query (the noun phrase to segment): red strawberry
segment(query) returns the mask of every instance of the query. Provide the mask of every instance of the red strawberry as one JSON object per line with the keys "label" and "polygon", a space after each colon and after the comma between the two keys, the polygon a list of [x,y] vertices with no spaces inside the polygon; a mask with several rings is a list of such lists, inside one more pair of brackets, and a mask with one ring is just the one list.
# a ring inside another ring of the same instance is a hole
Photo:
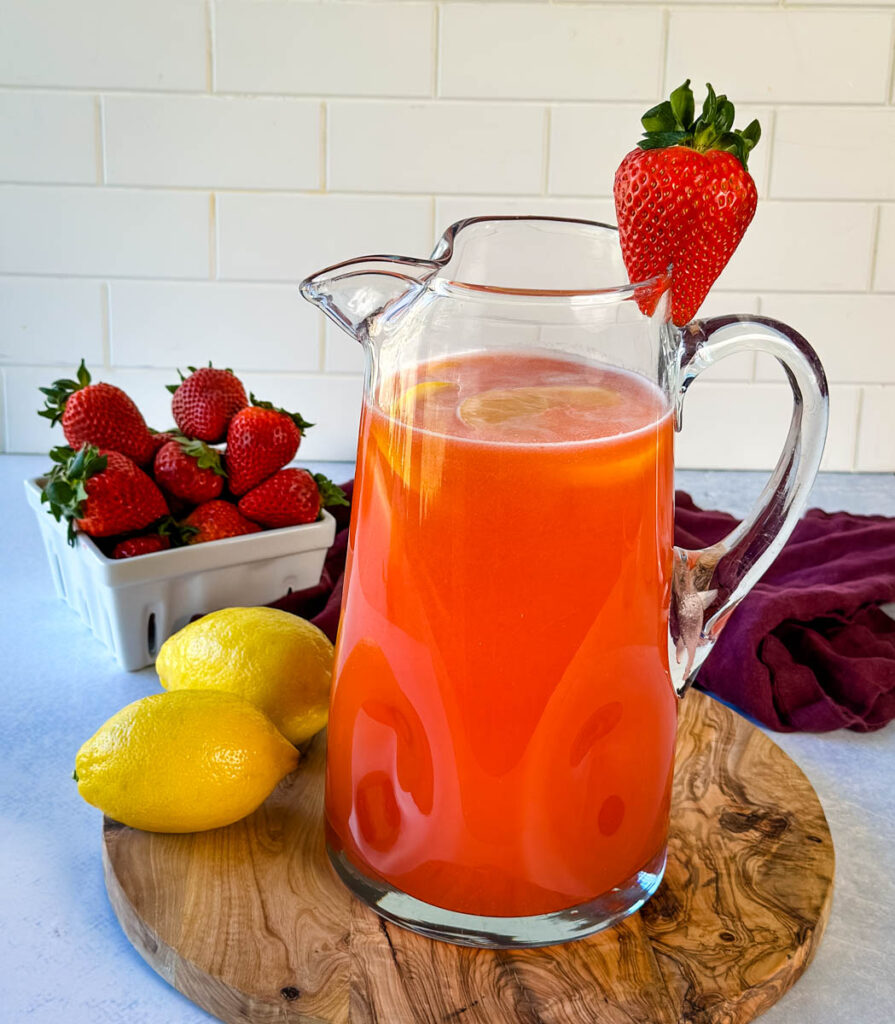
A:
{"label": "red strawberry", "polygon": [[169,442],[175,440],[180,436],[178,432],[173,429],[166,431],[154,431],[150,428],[153,444],[153,458],[164,445]]}
{"label": "red strawberry", "polygon": [[230,489],[234,495],[242,495],[290,462],[296,453],[305,430],[312,425],[303,419],[300,414],[292,414],[274,407],[271,403],[258,401],[251,395],[252,405],[236,414],[230,423],[227,434],[226,461]]}
{"label": "red strawberry", "polygon": [[188,544],[197,544],[261,531],[261,526],[244,518],[234,503],[217,499],[200,504],[184,521],[182,525],[193,528],[197,531],[187,540]]}
{"label": "red strawberry", "polygon": [[46,396],[44,409],[38,413],[55,424],[61,420],[65,439],[74,450],[86,444],[118,452],[129,457],[139,465],[148,464],[155,450],[153,436],[135,404],[124,391],[107,383],[91,384],[91,376],[82,360],[77,372],[77,380],[60,379],[47,388],[38,389]]}
{"label": "red strawberry", "polygon": [[170,539],[157,533],[152,534],[146,534],[124,540],[115,545],[112,552],[112,558],[117,559],[134,557],[169,549],[171,545]]}
{"label": "red strawberry", "polygon": [[202,441],[177,438],[165,443],[156,454],[153,467],[156,482],[167,492],[176,497],[197,504],[219,497],[223,489],[225,474],[221,464],[220,453]]}
{"label": "red strawberry", "polygon": [[74,541],[74,524],[92,537],[106,537],[142,529],[167,514],[168,508],[163,495],[151,478],[135,465],[133,461],[120,453],[85,445],[76,454],[69,448],[57,448],[49,454],[57,464],[49,474],[42,497],[57,520],[64,518],[69,521],[69,540]]}
{"label": "red strawberry", "polygon": [[[694,317],[710,288],[735,251],[755,213],[757,198],[755,183],[746,168],[748,155],[760,139],[760,125],[754,120],[742,131],[733,131],[734,105],[724,96],[716,96],[710,84],[701,116],[694,121],[694,102],[688,79],[668,100],[646,112],[642,119],[645,138],[624,158],[616,173],[614,191],[621,247],[630,281],[639,283],[671,271],[671,318],[681,327]],[[653,291],[639,297],[641,308],[648,316],[653,314],[659,293]]]}
{"label": "red strawberry", "polygon": [[348,504],[344,492],[322,474],[311,475],[306,469],[290,468],[279,471],[243,496],[238,503],[239,511],[248,518],[267,527],[275,528],[310,523],[317,519],[321,505]]}
{"label": "red strawberry", "polygon": [[172,414],[182,434],[212,443],[222,441],[226,435],[228,425],[233,416],[248,404],[242,382],[228,369],[216,369],[210,365],[199,369],[188,367],[192,373],[185,379],[181,373],[182,384],[168,386],[172,394]]}

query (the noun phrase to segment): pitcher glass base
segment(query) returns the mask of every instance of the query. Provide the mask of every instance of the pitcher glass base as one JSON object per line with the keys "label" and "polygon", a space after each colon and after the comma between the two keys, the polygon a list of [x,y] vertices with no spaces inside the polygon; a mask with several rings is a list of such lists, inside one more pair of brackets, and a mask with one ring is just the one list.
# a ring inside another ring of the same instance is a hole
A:
{"label": "pitcher glass base", "polygon": [[541,915],[513,917],[481,916],[447,910],[421,901],[379,880],[365,876],[340,852],[336,852],[327,843],[327,854],[338,876],[351,892],[381,916],[403,927],[433,939],[471,947],[504,949],[546,946],[574,941],[611,926],[638,910],[658,889],[665,869],[666,851],[664,847],[639,870],[619,885],[592,900],[563,910]]}

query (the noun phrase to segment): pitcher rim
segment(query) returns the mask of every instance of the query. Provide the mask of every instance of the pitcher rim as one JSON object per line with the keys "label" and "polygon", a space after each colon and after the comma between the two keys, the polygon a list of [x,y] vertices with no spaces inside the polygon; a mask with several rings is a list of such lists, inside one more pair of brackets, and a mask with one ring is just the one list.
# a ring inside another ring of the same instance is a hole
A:
{"label": "pitcher rim", "polygon": [[[627,282],[600,288],[578,289],[538,289],[477,285],[466,282],[454,281],[444,282],[452,288],[514,297],[559,298],[598,296],[621,294],[627,297],[638,289],[652,288],[664,281],[670,284],[671,268],[670,263],[666,271],[637,282]],[[448,226],[439,238],[429,262],[436,264],[442,269],[448,265],[453,256],[455,239],[461,231],[475,224],[494,222],[538,222],[571,224],[608,231],[618,236],[618,226],[590,219],[536,214],[524,215],[483,215],[461,219]],[[436,258],[435,254],[443,244],[445,248],[443,256]]]}
{"label": "pitcher rim", "polygon": [[[364,266],[376,263],[395,265],[395,270],[377,269],[377,273],[395,277],[412,284],[429,285],[432,278],[447,267],[453,257],[455,241],[461,231],[476,224],[506,222],[539,222],[577,225],[618,234],[617,226],[590,219],[531,214],[533,215],[486,215],[464,218],[449,225],[438,239],[430,257],[420,258],[384,253],[378,253],[336,262],[308,276],[300,284],[301,291],[307,298],[307,290],[322,278],[338,279],[365,273]],[[654,289],[661,283],[663,291],[670,286],[672,268],[670,263],[666,271],[636,282],[627,282],[600,288],[566,290],[521,288],[474,284],[467,282],[443,279],[438,282],[438,290],[459,291],[470,297],[477,295],[485,297],[505,296],[514,299],[532,299],[538,301],[557,299],[566,301],[570,298],[626,299],[644,289]],[[397,268],[414,268],[425,271],[421,278],[409,273],[402,273]],[[344,268],[345,274],[337,273]]]}

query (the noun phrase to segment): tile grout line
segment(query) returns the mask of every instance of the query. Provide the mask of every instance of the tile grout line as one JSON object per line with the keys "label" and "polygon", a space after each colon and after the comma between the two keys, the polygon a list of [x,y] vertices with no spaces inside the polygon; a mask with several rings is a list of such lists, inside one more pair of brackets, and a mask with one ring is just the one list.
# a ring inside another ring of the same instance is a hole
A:
{"label": "tile grout line", "polygon": [[890,62],[889,72],[886,95],[883,102],[888,105],[893,104],[893,93],[895,93],[895,14],[892,17],[892,29],[889,48]]}
{"label": "tile grout line", "polygon": [[328,181],[327,169],[328,165],[328,105],[325,101],[321,103],[319,115],[319,138],[320,152],[319,175],[319,192],[327,193]]}
{"label": "tile grout line", "polygon": [[209,197],[208,257],[209,265],[209,280],[214,281],[218,280],[219,261],[217,219],[217,200],[216,193],[212,191]]}
{"label": "tile grout line", "polygon": [[[321,190],[312,186],[294,187],[247,185],[220,185],[148,184],[137,182],[106,183],[105,192],[126,191],[160,195],[171,194],[200,194],[213,190],[221,193],[254,196],[280,195],[291,196],[320,197]],[[878,195],[863,197],[811,197],[785,196],[765,197],[763,207],[769,204],[796,206],[812,204],[822,206],[885,206],[895,208],[895,201],[892,197]],[[365,189],[350,187],[327,189],[326,195],[337,197],[367,197],[371,196],[396,199],[427,198],[434,193],[431,188],[421,187],[399,192],[386,189]],[[75,181],[0,180],[0,190],[13,188],[41,190],[52,189],[95,190],[95,183]],[[436,190],[437,194],[446,198],[471,199],[522,200],[545,198],[540,192],[513,192],[508,190],[485,192]],[[557,192],[550,195],[552,200],[583,202],[612,200],[612,192],[587,194]]]}
{"label": "tile grout line", "polygon": [[549,189],[551,153],[552,113],[552,107],[548,104],[545,109],[545,113],[543,127],[543,149],[542,164],[543,176],[542,189],[544,197],[549,195]]}
{"label": "tile grout line", "polygon": [[855,437],[853,446],[851,463],[850,467],[851,471],[855,471],[858,464],[860,448],[860,436],[863,414],[863,409],[865,390],[864,386],[859,386],[858,392],[857,407],[855,419]]}
{"label": "tile grout line", "polygon": [[96,97],[95,112],[95,126],[97,151],[96,155],[97,165],[97,184],[105,185],[107,176],[107,166],[104,95],[98,93]]}
{"label": "tile grout line", "polygon": [[[758,361],[759,355],[758,351],[752,351],[752,361],[751,374],[749,380],[751,382],[758,382]],[[763,315],[763,303],[762,294],[755,295],[756,305],[756,310],[755,315],[759,316]]]}
{"label": "tile grout line", "polygon": [[103,108],[101,95],[97,94],[94,99],[94,132],[96,185],[104,185],[104,141]]}
{"label": "tile grout line", "polygon": [[439,98],[441,87],[441,59],[440,55],[441,45],[441,5],[437,2],[433,7],[433,57],[432,94],[433,98]]}
{"label": "tile grout line", "polygon": [[775,144],[778,120],[776,107],[769,110],[770,130],[768,137],[767,150],[765,160],[766,182],[766,199],[772,198],[771,193],[772,173],[773,169],[772,165],[772,161],[775,149]]}
{"label": "tile grout line", "polygon": [[667,84],[667,67],[669,54],[670,36],[670,23],[671,13],[669,7],[662,7],[662,14],[663,37],[662,58],[659,68],[659,90],[658,95],[659,99],[664,98]]}
{"label": "tile grout line", "polygon": [[216,12],[214,0],[206,0],[205,10],[206,30],[206,92],[213,94],[216,86],[215,63],[215,44]]}
{"label": "tile grout line", "polygon": [[111,290],[109,281],[103,281],[101,285],[102,294],[101,307],[101,330],[102,356],[104,368],[111,368]]}
{"label": "tile grout line", "polygon": [[867,288],[867,292],[873,292],[877,265],[880,233],[881,229],[882,209],[878,204],[875,209],[874,220],[871,238],[871,249],[869,267],[869,274]]}

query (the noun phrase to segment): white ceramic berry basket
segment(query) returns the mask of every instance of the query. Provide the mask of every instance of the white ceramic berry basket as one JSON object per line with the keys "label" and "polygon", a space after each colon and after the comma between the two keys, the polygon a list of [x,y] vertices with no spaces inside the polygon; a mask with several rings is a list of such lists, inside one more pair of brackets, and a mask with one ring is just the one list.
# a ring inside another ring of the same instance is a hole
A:
{"label": "white ceramic berry basket", "polygon": [[109,647],[123,668],[131,672],[152,664],[163,641],[196,617],[224,607],[267,604],[288,593],[318,584],[327,551],[335,538],[336,520],[324,509],[320,520],[310,524],[267,531],[119,560],[107,558],[87,535],[79,532],[75,546],[68,545],[66,522],[56,522],[41,502],[42,477],[24,481],[27,498],[37,517],[57,594],[76,610],[95,635]]}

